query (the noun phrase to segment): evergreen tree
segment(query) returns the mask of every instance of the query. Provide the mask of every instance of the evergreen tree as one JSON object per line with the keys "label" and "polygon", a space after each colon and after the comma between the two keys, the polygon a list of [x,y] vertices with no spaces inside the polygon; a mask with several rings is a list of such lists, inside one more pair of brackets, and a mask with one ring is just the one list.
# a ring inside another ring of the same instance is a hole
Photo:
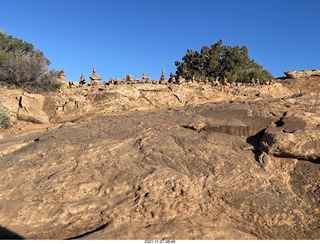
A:
{"label": "evergreen tree", "polygon": [[[39,49],[35,49],[33,44],[27,42],[22,40],[22,39],[15,38],[11,35],[7,35],[5,32],[0,29],[0,61],[5,59],[8,58],[9,53],[23,53],[28,56],[44,57],[44,54]],[[44,60],[46,61],[47,65],[50,65],[50,61],[46,58]]]}
{"label": "evergreen tree", "polygon": [[218,78],[226,78],[229,82],[233,82],[237,81],[242,82],[249,82],[253,78],[261,80],[268,80],[273,79],[273,76],[266,70],[261,67],[263,66],[258,64],[253,60],[251,60],[248,55],[248,50],[246,46],[239,47],[223,46],[221,39],[215,44],[210,46],[203,46],[200,53],[192,50],[187,49],[187,54],[182,58],[183,62],[181,63],[176,60],[175,65],[177,66],[176,77],[180,75],[185,78],[188,79],[203,77],[207,77],[211,80]]}

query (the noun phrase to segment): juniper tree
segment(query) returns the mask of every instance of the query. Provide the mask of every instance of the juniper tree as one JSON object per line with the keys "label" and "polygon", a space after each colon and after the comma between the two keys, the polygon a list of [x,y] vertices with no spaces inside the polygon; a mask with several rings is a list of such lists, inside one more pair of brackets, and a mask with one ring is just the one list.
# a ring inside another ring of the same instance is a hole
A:
{"label": "juniper tree", "polygon": [[186,79],[190,79],[193,77],[207,77],[211,80],[218,78],[225,78],[230,82],[238,81],[241,82],[248,82],[253,78],[263,80],[269,80],[273,78],[269,71],[265,70],[262,65],[257,64],[254,60],[251,60],[248,55],[248,50],[246,46],[239,47],[223,46],[221,38],[216,44],[209,46],[203,46],[200,52],[191,50],[188,49],[186,55],[182,58],[183,62],[176,61],[175,64],[177,66],[176,77],[180,75]]}

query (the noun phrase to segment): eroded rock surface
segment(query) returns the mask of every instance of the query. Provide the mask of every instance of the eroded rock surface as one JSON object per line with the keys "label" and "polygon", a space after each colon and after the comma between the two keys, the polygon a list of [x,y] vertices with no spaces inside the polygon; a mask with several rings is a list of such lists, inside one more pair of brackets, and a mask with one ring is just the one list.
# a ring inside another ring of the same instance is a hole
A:
{"label": "eroded rock surface", "polygon": [[[320,239],[320,184],[319,179],[320,165],[318,160],[308,161],[294,155],[279,155],[266,151],[261,154],[259,149],[261,138],[271,130],[288,135],[292,135],[309,140],[308,136],[318,135],[317,124],[320,107],[320,91],[281,98],[255,98],[243,100],[223,101],[165,109],[118,112],[111,113],[107,111],[99,115],[61,126],[55,129],[21,138],[2,139],[11,145],[23,141],[27,144],[0,157],[0,225],[24,238],[31,239],[66,239],[70,238],[91,239]],[[311,143],[308,148],[318,148],[318,143]],[[181,93],[178,98],[183,101],[185,96]],[[63,109],[68,112],[68,102]],[[307,155],[315,155],[308,150]],[[136,94],[141,97],[142,91]]]}
{"label": "eroded rock surface", "polygon": [[267,132],[262,139],[261,144],[262,150],[267,152],[268,154],[276,156],[290,157],[311,160],[315,160],[320,159],[320,129],[314,129],[310,130],[299,130],[291,133],[275,132]]}
{"label": "eroded rock surface", "polygon": [[285,77],[292,78],[307,78],[311,76],[320,76],[320,70],[314,69],[313,70],[309,70],[297,71],[294,70],[286,71],[283,73],[287,76]]}
{"label": "eroded rock surface", "polygon": [[[106,111],[111,112],[142,110],[147,110],[159,108],[164,108],[181,107],[191,104],[198,104],[226,100],[245,99],[255,97],[263,98],[272,97],[281,97],[293,94],[288,88],[282,86],[280,82],[273,85],[265,86],[234,88],[224,87],[214,87],[210,85],[186,84],[179,85],[175,84],[167,85],[141,84],[133,84],[105,86],[101,84],[93,87],[87,86],[76,86],[64,89],[57,93],[51,93],[46,95],[34,94],[29,94],[25,92],[20,92],[21,95],[17,95],[18,92],[14,90],[5,90],[5,104],[13,116],[13,120],[21,120],[32,121],[38,123],[59,123],[72,122],[82,118]],[[22,95],[22,100],[19,107],[19,100]]]}
{"label": "eroded rock surface", "polygon": [[[292,110],[286,111],[281,119],[275,122],[272,127],[266,129],[265,133],[260,143],[261,150],[266,152],[271,155],[277,156],[288,157],[310,160],[316,160],[320,159],[320,121],[319,110],[320,102],[319,97],[320,91],[296,95],[283,99],[289,104],[286,106],[293,106]],[[304,111],[301,111],[302,107],[306,107]]]}
{"label": "eroded rock surface", "polygon": [[34,94],[30,94],[21,90],[11,90],[0,88],[1,96],[4,100],[4,104],[10,113],[12,121],[21,120],[44,124],[49,123],[59,123],[72,122],[98,113],[155,109],[162,108],[182,107],[187,105],[229,100],[245,100],[249,98],[279,98],[305,92],[315,91],[320,89],[320,76],[314,76],[307,79],[302,78],[279,80],[277,82],[267,85],[240,84],[229,86],[191,83],[162,85],[147,84],[105,85],[99,84],[95,86],[81,86],[77,85],[63,89],[57,93],[51,93],[46,95]]}

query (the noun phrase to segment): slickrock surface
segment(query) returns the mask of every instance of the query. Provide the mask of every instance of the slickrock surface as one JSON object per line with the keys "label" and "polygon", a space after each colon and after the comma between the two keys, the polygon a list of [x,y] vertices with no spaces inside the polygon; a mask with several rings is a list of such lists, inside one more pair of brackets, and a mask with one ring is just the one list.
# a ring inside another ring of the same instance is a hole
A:
{"label": "slickrock surface", "polygon": [[320,90],[320,76],[313,76],[306,78],[286,79],[285,79],[281,81],[282,86],[288,88],[292,93],[293,94],[305,92],[312,91]]}
{"label": "slickrock surface", "polygon": [[250,86],[237,87],[202,85],[197,84],[167,85],[137,84],[104,86],[104,85],[91,87],[86,85],[82,87],[66,88],[57,93],[51,93],[47,95],[32,94],[18,90],[9,90],[0,88],[0,96],[5,96],[4,103],[7,109],[11,112],[12,120],[21,120],[40,124],[73,122],[79,119],[102,112],[115,112],[124,111],[147,110],[161,108],[165,108],[180,107],[191,104],[200,104],[217,101],[243,99],[252,98],[283,97],[293,94],[289,88],[284,86],[280,83],[276,83],[272,85]]}
{"label": "slickrock surface", "polygon": [[[284,88],[289,95],[277,98],[270,95],[264,98],[254,95],[250,98],[237,100],[234,94],[224,93],[219,96],[211,95],[214,102],[188,105],[189,97],[197,91],[171,94],[167,86],[163,86],[163,90],[155,90],[156,96],[147,91],[133,89],[126,93],[127,100],[136,97],[129,102],[119,98],[120,90],[115,94],[109,90],[105,93],[92,93],[86,96],[69,97],[68,101],[62,109],[54,110],[66,98],[58,95],[48,96],[43,106],[51,122],[78,120],[47,130],[0,140],[0,151],[15,145],[20,147],[7,151],[0,159],[0,225],[25,239],[199,239],[320,239],[320,168],[319,131],[320,91],[291,95],[289,88]],[[81,117],[74,109],[78,106],[85,111],[100,111],[98,115]],[[192,96],[199,101],[207,101],[205,96]],[[291,145],[282,146],[288,136]],[[119,108],[132,104],[126,111]],[[223,101],[228,95],[233,99]],[[153,110],[135,111],[148,108]],[[82,99],[93,103],[86,104]],[[242,95],[247,91],[240,91]]]}
{"label": "slickrock surface", "polygon": [[309,70],[297,71],[293,70],[289,71],[285,71],[284,74],[287,76],[285,77],[292,78],[307,78],[313,76],[320,76],[320,70],[314,69],[313,70]]}

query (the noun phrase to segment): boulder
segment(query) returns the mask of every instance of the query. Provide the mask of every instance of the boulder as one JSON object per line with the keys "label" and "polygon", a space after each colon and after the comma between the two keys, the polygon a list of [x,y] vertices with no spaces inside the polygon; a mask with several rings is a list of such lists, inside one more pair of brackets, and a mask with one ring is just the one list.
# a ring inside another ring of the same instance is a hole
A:
{"label": "boulder", "polygon": [[265,133],[260,143],[261,150],[273,156],[288,157],[302,159],[311,160],[315,160],[320,159],[320,127],[319,129],[299,130],[292,133],[278,132],[269,132]]}
{"label": "boulder", "polygon": [[20,95],[19,104],[19,108],[17,114],[18,119],[31,122],[36,123],[44,124],[49,123],[49,118],[47,114],[42,110],[44,104],[45,98],[45,96],[38,94],[34,94],[24,93],[21,97]]}

